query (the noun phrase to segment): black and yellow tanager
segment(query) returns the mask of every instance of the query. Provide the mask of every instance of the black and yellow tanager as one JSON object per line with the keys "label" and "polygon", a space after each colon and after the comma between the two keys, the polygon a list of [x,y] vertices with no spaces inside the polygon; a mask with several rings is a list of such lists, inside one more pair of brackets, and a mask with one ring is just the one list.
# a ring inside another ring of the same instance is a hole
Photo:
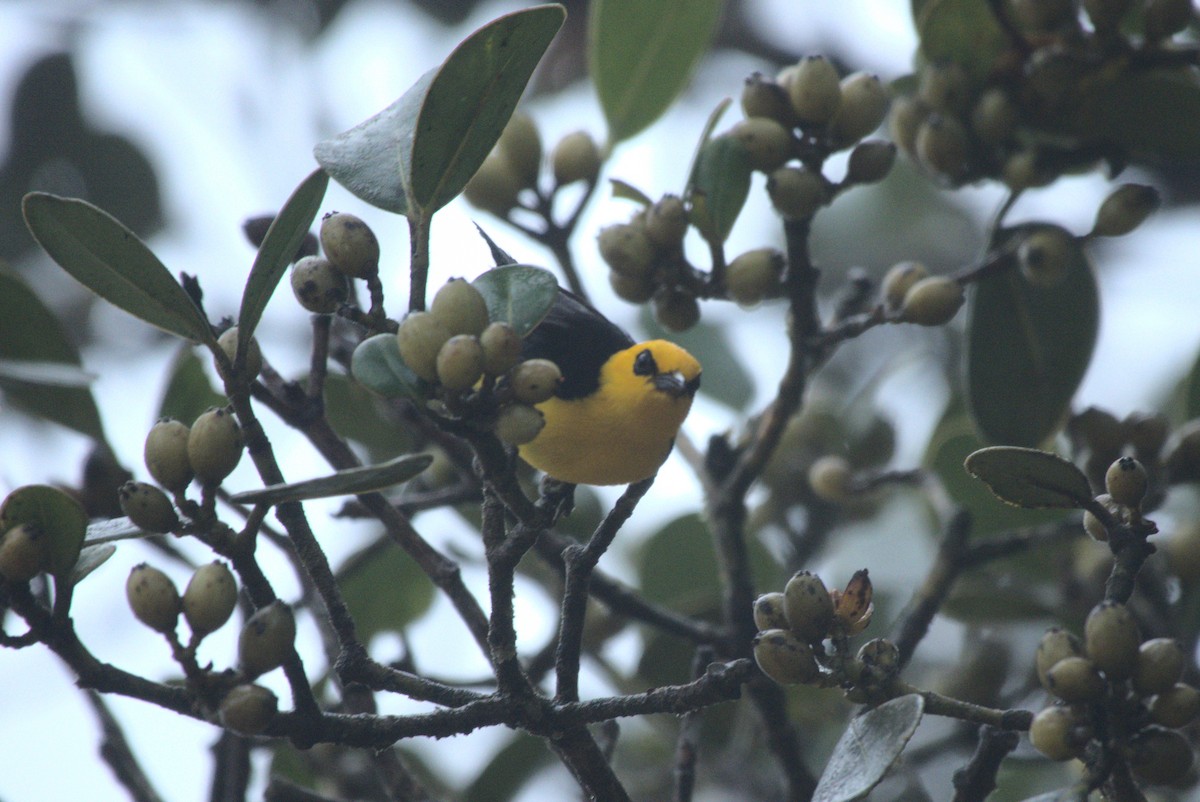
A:
{"label": "black and yellow tanager", "polygon": [[538,436],[519,448],[520,457],[557,480],[577,484],[610,485],[632,483],[652,476],[668,457],[680,426],[688,414],[701,377],[701,364],[683,348],[662,339],[635,343],[631,337],[580,298],[562,289],[547,315],[525,339],[522,354],[524,359],[543,358],[557,363],[563,377],[555,396],[537,405],[546,422]]}

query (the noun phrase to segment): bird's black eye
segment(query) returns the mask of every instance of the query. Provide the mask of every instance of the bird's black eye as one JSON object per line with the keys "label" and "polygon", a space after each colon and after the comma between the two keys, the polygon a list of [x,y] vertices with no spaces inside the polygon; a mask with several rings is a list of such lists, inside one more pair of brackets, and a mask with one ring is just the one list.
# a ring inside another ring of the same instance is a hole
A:
{"label": "bird's black eye", "polygon": [[653,376],[658,372],[658,368],[653,356],[649,350],[643,350],[636,356],[633,368],[635,375],[648,376]]}

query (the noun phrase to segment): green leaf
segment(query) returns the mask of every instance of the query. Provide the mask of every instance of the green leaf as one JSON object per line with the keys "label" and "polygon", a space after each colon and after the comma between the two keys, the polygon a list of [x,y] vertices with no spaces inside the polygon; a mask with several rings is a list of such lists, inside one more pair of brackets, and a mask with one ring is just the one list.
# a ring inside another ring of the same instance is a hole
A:
{"label": "green leaf", "polygon": [[360,343],[352,356],[351,373],[356,381],[385,397],[402,397],[420,401],[427,397],[430,386],[416,375],[404,362],[400,355],[395,336],[390,334],[378,334]]}
{"label": "green leaf", "polygon": [[78,559],[72,571],[70,578],[70,585],[76,585],[107,561],[116,551],[116,547],[109,543],[86,546],[82,548]]}
{"label": "green leaf", "polygon": [[1128,149],[1137,161],[1155,163],[1179,161],[1200,162],[1200,80],[1192,68],[1178,70],[1128,71],[1111,80],[1086,84],[1081,110],[1060,120],[1069,131],[1085,140],[1120,145]]}
{"label": "green leaf", "polygon": [[483,770],[459,797],[466,802],[490,802],[503,799],[514,799],[532,777],[551,762],[552,754],[542,739],[523,732],[517,732],[511,735],[507,744],[496,753]]}
{"label": "green leaf", "polygon": [[507,322],[522,338],[540,323],[556,300],[559,289],[557,281],[549,271],[528,265],[507,265],[486,271],[471,283],[485,297],[491,322]]}
{"label": "green leaf", "polygon": [[4,265],[0,263],[0,388],[9,402],[31,414],[47,419],[90,437],[103,444],[106,438],[96,403],[86,381],[76,384],[74,379],[90,379],[81,369],[78,351],[56,317],[18,276]]}
{"label": "green leaf", "polygon": [[189,425],[203,412],[214,406],[225,406],[228,402],[227,398],[215,390],[201,360],[190,345],[185,344],[179,350],[169,370],[169,380],[159,407],[158,418],[173,418]]}
{"label": "green leaf", "polygon": [[[989,443],[1037,447],[1060,427],[1070,403],[1089,364],[1097,336],[1099,317],[1099,299],[1095,279],[1086,256],[1077,242],[1065,280],[1057,286],[1046,288],[1033,286],[1014,268],[1001,270],[977,282],[969,298],[966,355],[967,404],[980,433]],[[1008,237],[1023,238],[1040,226],[1024,226],[1005,233]]]}
{"label": "green leaf", "polygon": [[745,148],[738,140],[728,136],[719,136],[705,142],[701,147],[693,165],[686,195],[691,207],[691,221],[707,241],[721,243],[727,238],[743,207],[750,190],[752,171]]}
{"label": "green leaf", "polygon": [[310,229],[322,202],[329,182],[329,175],[319,168],[305,178],[293,192],[271,224],[258,251],[244,289],[238,320],[238,351],[244,353],[266,306],[276,287]]}
{"label": "green leaf", "polygon": [[42,193],[30,193],[23,199],[23,212],[27,227],[42,247],[66,272],[105,300],[152,325],[192,341],[211,344],[215,342],[209,325],[191,299],[169,271],[135,234],[111,216],[85,201]]}
{"label": "green leaf", "polygon": [[976,85],[982,82],[994,68],[997,59],[1008,46],[1007,39],[986,0],[913,0],[913,14],[920,42],[920,52],[930,64],[949,62],[961,65]]}
{"label": "green leaf", "polygon": [[332,427],[341,436],[355,441],[365,446],[373,462],[380,462],[413,450],[414,445],[403,425],[388,414],[378,396],[344,374],[330,373],[326,376],[324,388],[325,411]]}
{"label": "green leaf", "polygon": [[985,483],[999,499],[1009,504],[1026,508],[1075,508],[1085,505],[1093,496],[1088,479],[1073,463],[1053,453],[1027,448],[997,446],[977,450],[966,458],[964,466],[968,472]]}
{"label": "green leaf", "polygon": [[516,264],[517,260],[509,254],[495,242],[489,234],[477,223],[475,223],[476,230],[488,246],[496,267]]}
{"label": "green leaf", "polygon": [[645,129],[663,114],[686,85],[697,63],[710,45],[723,4],[717,0],[595,0],[591,6],[589,22],[589,67],[608,126],[610,143],[623,141]]}
{"label": "green leaf", "polygon": [[230,498],[236,503],[277,505],[288,502],[348,495],[354,495],[379,491],[409,480],[425,470],[434,459],[430,454],[401,456],[384,463],[342,470],[328,476],[292,483],[282,483],[236,494]]}
{"label": "green leaf", "polygon": [[45,485],[28,485],[16,489],[7,496],[0,507],[0,533],[18,524],[33,524],[39,527],[48,541],[49,558],[48,571],[56,578],[56,585],[68,580],[79,556],[87,528],[87,515],[78,501],[60,489]]}
{"label": "green leaf", "polygon": [[813,802],[848,802],[865,797],[884,777],[906,746],[921,720],[924,708],[924,698],[916,694],[909,694],[891,700],[852,719],[836,745],[813,794]]}
{"label": "green leaf", "polygon": [[410,204],[431,213],[457,196],[488,155],[512,114],[536,66],[565,20],[566,12],[561,5],[542,5],[503,15],[472,34],[455,49],[438,70],[421,105],[411,144],[409,198]]}
{"label": "green leaf", "polygon": [[650,207],[654,202],[647,194],[638,188],[627,182],[616,178],[610,178],[609,181],[612,188],[612,197],[632,201],[644,207]]}
{"label": "green leaf", "polygon": [[642,326],[650,336],[669,339],[684,348],[701,362],[703,373],[700,392],[737,410],[743,409],[753,397],[755,382],[731,348],[725,331],[718,326],[702,321],[685,332],[669,332],[657,323],[649,309],[644,309],[641,318]]}
{"label": "green leaf", "polygon": [[139,527],[133,524],[127,516],[118,518],[99,520],[88,525],[84,542],[85,548],[101,544],[147,537],[147,533]]}
{"label": "green leaf", "polygon": [[338,570],[338,582],[355,623],[357,634],[365,645],[378,633],[398,632],[425,612],[433,601],[434,587],[431,581],[404,552],[388,540],[375,546],[369,546],[349,558]]}

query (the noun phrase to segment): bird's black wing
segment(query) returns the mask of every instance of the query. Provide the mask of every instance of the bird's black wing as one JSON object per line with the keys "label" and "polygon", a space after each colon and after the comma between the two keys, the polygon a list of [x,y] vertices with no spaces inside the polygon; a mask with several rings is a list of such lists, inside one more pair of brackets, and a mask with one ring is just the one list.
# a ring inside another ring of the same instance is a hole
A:
{"label": "bird's black wing", "polygon": [[539,325],[525,337],[522,352],[523,359],[540,358],[551,360],[559,366],[564,378],[556,395],[567,400],[585,397],[598,390],[600,369],[613,354],[634,345],[632,338],[582,299],[570,292],[560,288],[557,299]]}

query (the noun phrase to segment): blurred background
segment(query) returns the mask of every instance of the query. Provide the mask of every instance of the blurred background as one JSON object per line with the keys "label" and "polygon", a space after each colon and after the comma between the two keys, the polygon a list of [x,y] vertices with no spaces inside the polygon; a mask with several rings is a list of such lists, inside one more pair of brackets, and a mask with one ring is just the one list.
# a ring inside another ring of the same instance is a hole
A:
{"label": "blurred background", "polygon": [[[11,0],[0,5],[0,254],[58,314],[78,344],[118,461],[144,480],[140,449],[179,351],[177,342],[93,298],[40,252],[20,219],[20,198],[31,190],[86,198],[138,232],[172,271],[198,277],[212,319],[235,314],[254,251],[240,230],[245,218],[275,211],[314,165],[312,146],[386,107],[475,28],[526,3],[459,0],[246,0],[242,2]],[[755,69],[769,74],[809,53],[825,53],[847,71],[866,69],[890,81],[910,72],[917,42],[905,0],[736,0],[728,4],[713,48],[677,105],[655,126],[617,149],[605,175],[630,181],[653,197],[682,190],[692,149],[708,113]],[[1195,172],[1167,165],[1160,174],[1123,177],[1160,184],[1168,205],[1134,236],[1094,248],[1103,304],[1101,340],[1076,406],[1102,405],[1118,415],[1159,405],[1191,366],[1200,339],[1195,258],[1200,249]],[[882,186],[851,191],[818,219],[813,244],[828,287],[836,288],[853,266],[877,278],[895,261],[917,258],[942,273],[971,262],[1003,194],[995,186],[940,193],[902,164]],[[67,671],[44,649],[0,650],[0,800],[121,799],[126,795],[97,753],[102,739],[95,714]],[[895,467],[914,467],[953,387],[954,333],[897,327],[850,344],[827,368],[823,383],[838,397],[868,392],[898,433]],[[783,331],[783,311],[770,303],[751,315],[726,304],[705,304],[704,321],[727,342],[742,368],[725,390],[702,397],[685,429],[698,444],[762,406],[782,371],[781,350],[761,345]],[[75,598],[74,616],[85,641],[101,659],[154,678],[171,677],[174,668],[163,642],[133,621],[121,590],[130,567],[155,555],[142,544],[127,542]],[[207,799],[213,728],[134,701],[108,700],[158,791],[171,800]],[[586,1],[570,0],[568,22],[532,82],[525,104],[548,144],[581,127],[602,141],[605,124],[585,72]],[[0,496],[25,483],[79,484],[91,443],[79,434],[27,416],[0,399]],[[520,261],[553,266],[551,256],[495,219],[456,200],[434,222],[432,288],[453,276],[475,277],[489,266],[488,250],[472,229],[475,220]],[[907,516],[913,535],[864,530],[824,563],[833,586],[867,563],[878,586],[902,603],[931,548],[920,516]],[[377,637],[371,650],[383,659],[411,645],[433,675],[465,681],[487,673],[448,605],[437,599],[406,635]],[[699,508],[699,491],[682,461],[673,459],[603,568],[618,576],[636,577],[638,535]],[[634,207],[599,190],[574,240],[585,281],[599,307],[630,330],[644,330],[648,318],[613,296],[592,242],[600,226],[629,218]],[[1046,218],[1083,234],[1110,184],[1102,175],[1087,173],[1024,197],[1009,220]],[[331,185],[323,210],[352,211],[373,225],[383,248],[382,274],[392,316],[406,305],[407,225]],[[284,289],[271,302],[258,335],[267,358],[285,376],[307,369],[308,318]],[[467,737],[410,744],[430,767],[472,779],[507,738],[486,730]],[[417,524],[438,546],[464,558],[465,575],[480,588],[485,580],[470,528],[447,511],[425,515]],[[777,223],[758,184],[729,242],[729,253],[781,242]],[[550,637],[555,621],[544,590],[532,582],[518,598],[523,649],[536,650]],[[322,541],[336,562],[370,539],[370,525],[330,521],[335,503],[311,508]],[[612,692],[612,674],[636,665],[641,646],[633,634],[610,643],[611,665],[585,674],[584,695]],[[324,467],[305,444],[278,426],[269,431],[293,480],[318,475]],[[560,798],[562,775],[549,770],[521,799]],[[234,635],[205,641],[202,659],[232,664]],[[946,623],[928,648],[954,660],[959,632]],[[256,486],[247,459],[228,484],[240,490]],[[389,713],[423,708],[389,699]],[[323,663],[314,637],[306,665]],[[280,595],[296,594],[281,571]]]}

